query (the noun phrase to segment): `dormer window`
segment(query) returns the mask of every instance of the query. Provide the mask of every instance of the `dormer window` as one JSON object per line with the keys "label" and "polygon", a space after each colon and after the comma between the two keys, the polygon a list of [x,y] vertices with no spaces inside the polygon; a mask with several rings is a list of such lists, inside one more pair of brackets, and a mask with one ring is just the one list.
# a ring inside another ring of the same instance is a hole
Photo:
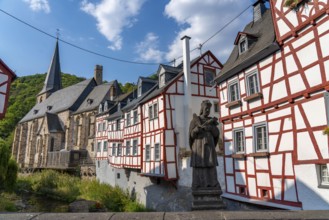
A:
{"label": "dormer window", "polygon": [[160,75],[159,82],[159,86],[161,87],[165,85],[165,73],[163,73]]}
{"label": "dormer window", "polygon": [[138,96],[139,98],[142,94],[142,84],[143,83],[139,82],[138,87]]}
{"label": "dormer window", "polygon": [[39,113],[38,112],[38,110],[36,109],[32,112],[35,114]]}
{"label": "dormer window", "polygon": [[104,105],[104,111],[107,111],[108,109],[108,102],[105,102]]}
{"label": "dormer window", "polygon": [[247,39],[244,35],[243,38],[242,36],[239,42],[239,54],[241,54],[245,52],[245,50],[246,52],[248,48]]}
{"label": "dormer window", "polygon": [[98,112],[101,113],[102,111],[102,104],[100,104],[99,107]]}
{"label": "dormer window", "polygon": [[88,106],[89,104],[90,106],[93,102],[93,99],[89,99],[91,98],[87,99]]}

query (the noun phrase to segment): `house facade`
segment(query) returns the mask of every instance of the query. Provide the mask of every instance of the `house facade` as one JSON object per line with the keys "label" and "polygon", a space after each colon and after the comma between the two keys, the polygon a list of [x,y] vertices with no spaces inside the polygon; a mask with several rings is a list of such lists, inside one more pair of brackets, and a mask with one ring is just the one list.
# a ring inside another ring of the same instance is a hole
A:
{"label": "house facade", "polygon": [[0,120],[5,117],[6,110],[7,110],[9,95],[10,90],[10,86],[12,82],[16,77],[16,74],[5,64],[3,60],[0,59]]}
{"label": "house facade", "polygon": [[[213,80],[220,72],[222,65],[211,52],[208,51],[191,62],[188,55],[184,60],[185,66],[174,67],[165,65],[160,65],[157,72],[158,80],[146,87],[146,83],[151,83],[149,79],[140,78],[137,85],[137,98],[131,101],[117,113],[110,114],[108,118],[109,122],[108,133],[108,160],[104,161],[104,165],[96,168],[97,177],[100,181],[119,186],[130,191],[137,199],[148,207],[157,210],[169,210],[173,211],[184,210],[190,210],[192,198],[191,191],[192,171],[189,165],[190,155],[187,132],[193,113],[199,114],[201,101],[208,99],[214,104],[210,115],[218,116],[218,105],[217,90],[213,84]],[[183,42],[188,52],[189,38],[185,37]]]}
{"label": "house facade", "polygon": [[73,170],[80,166],[82,174],[88,176],[95,176],[95,171],[94,161],[95,155],[94,153],[95,117],[98,111],[98,107],[101,102],[113,100],[121,92],[116,81],[102,84],[102,66],[96,64],[94,77],[68,87],[62,89],[58,42],[56,42],[55,50],[46,78],[44,85],[40,93],[36,96],[37,101],[36,105],[23,117],[16,127],[12,150],[12,154],[23,171],[30,171],[47,168],[63,170]]}
{"label": "house facade", "polygon": [[217,78],[220,109],[220,119],[223,124],[225,152],[224,158],[226,191],[222,196],[230,199],[286,209],[329,209],[329,185],[328,170],[329,158],[328,135],[323,134],[323,130],[328,127],[328,96],[329,50],[328,46],[329,32],[329,1],[325,0],[301,1],[295,6],[291,8],[285,6],[285,0],[270,0],[270,9],[266,9],[264,1],[257,1],[254,5],[254,20],[246,26],[243,32],[239,32],[235,41],[235,46],[221,73]]}

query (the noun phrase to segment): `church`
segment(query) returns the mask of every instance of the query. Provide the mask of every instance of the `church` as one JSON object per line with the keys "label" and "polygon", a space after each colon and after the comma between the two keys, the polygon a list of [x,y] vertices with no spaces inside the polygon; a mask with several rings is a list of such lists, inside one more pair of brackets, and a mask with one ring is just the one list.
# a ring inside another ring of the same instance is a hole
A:
{"label": "church", "polygon": [[109,106],[114,104],[121,93],[117,80],[106,83],[102,83],[103,67],[99,65],[95,65],[94,77],[68,87],[62,89],[59,48],[57,40],[54,52],[46,78],[42,89],[36,97],[36,105],[21,119],[16,128],[12,149],[12,154],[22,170],[28,172],[40,169],[48,168],[71,171],[76,169],[79,164],[81,167],[81,174],[88,176],[95,176],[94,159],[94,149],[95,117],[100,103],[107,102]]}

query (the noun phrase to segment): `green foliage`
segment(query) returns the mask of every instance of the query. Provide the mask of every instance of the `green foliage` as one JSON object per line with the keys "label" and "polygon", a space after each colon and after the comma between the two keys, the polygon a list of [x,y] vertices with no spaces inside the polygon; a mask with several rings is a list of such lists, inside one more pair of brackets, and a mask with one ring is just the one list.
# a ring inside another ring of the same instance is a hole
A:
{"label": "green foliage", "polygon": [[[7,111],[4,119],[0,121],[0,138],[7,139],[10,134],[14,131],[16,125],[30,110],[36,103],[36,96],[41,90],[44,84],[46,74],[34,74],[36,75],[25,76],[17,78],[11,85],[10,92],[9,101]],[[73,75],[62,73],[62,83],[63,88],[75,84],[84,80],[84,78],[78,77]]]}
{"label": "green foliage", "polygon": [[11,143],[10,141],[6,141],[0,138],[0,189],[5,189],[11,191],[15,187],[15,183],[17,178],[18,165],[17,165],[16,161],[10,158],[11,153],[10,149]]}
{"label": "green foliage", "polygon": [[120,88],[123,93],[127,93],[131,92],[138,87],[133,83],[130,83],[128,82],[123,85],[122,83],[119,83]]}
{"label": "green foliage", "polygon": [[284,6],[287,7],[294,7],[298,4],[298,0],[287,0],[284,2]]}
{"label": "green foliage", "polygon": [[326,127],[323,131],[323,135],[329,135],[329,127]]}
{"label": "green foliage", "polygon": [[0,196],[1,197],[0,202],[0,212],[16,212],[17,210],[16,206],[15,205],[12,201],[16,199],[16,195],[15,194],[1,193]]}
{"label": "green foliage", "polygon": [[16,162],[13,158],[10,158],[8,164],[6,175],[5,188],[8,191],[13,191],[15,187],[16,183],[18,170],[18,166]]}
{"label": "green foliage", "polygon": [[56,199],[71,202],[77,199],[83,199],[96,201],[96,207],[90,207],[91,210],[106,207],[110,211],[119,212],[130,211],[128,212],[139,211],[146,211],[145,207],[134,200],[131,200],[128,191],[124,191],[117,187],[113,187],[95,180],[80,180],[79,178],[56,172],[56,171],[47,170],[40,173],[35,173],[29,176],[20,177],[17,184],[17,188],[20,187],[22,189],[33,192]]}

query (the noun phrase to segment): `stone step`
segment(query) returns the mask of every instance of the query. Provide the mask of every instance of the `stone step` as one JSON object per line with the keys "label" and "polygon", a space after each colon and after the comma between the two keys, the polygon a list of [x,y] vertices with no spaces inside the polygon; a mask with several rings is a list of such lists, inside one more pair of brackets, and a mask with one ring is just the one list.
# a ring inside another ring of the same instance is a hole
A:
{"label": "stone step", "polygon": [[198,206],[199,205],[216,205],[224,203],[220,200],[214,201],[216,200],[209,201],[201,200],[195,201],[195,199],[192,203],[192,205]]}
{"label": "stone step", "polygon": [[192,203],[192,209],[193,211],[198,210],[222,210],[226,208],[224,204],[207,205],[193,205]]}

